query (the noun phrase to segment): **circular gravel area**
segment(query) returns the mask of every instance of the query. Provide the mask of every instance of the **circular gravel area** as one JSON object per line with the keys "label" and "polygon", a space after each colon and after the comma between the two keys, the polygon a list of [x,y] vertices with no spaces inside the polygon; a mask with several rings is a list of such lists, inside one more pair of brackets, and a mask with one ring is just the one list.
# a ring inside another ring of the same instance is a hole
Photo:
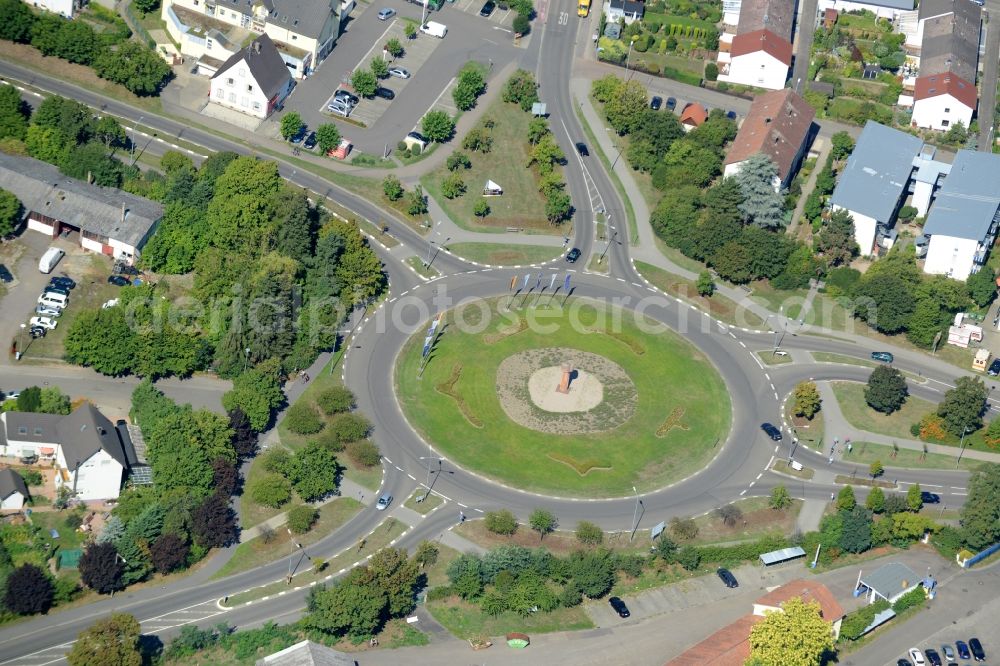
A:
{"label": "circular gravel area", "polygon": [[[604,356],[571,348],[543,348],[526,350],[509,356],[502,361],[497,369],[496,389],[501,407],[511,420],[525,427],[542,432],[562,435],[600,432],[614,429],[627,422],[634,414],[637,395],[636,387],[623,368]],[[577,376],[570,386],[570,394],[562,395],[555,390],[561,377],[563,363],[570,363],[577,372]]]}

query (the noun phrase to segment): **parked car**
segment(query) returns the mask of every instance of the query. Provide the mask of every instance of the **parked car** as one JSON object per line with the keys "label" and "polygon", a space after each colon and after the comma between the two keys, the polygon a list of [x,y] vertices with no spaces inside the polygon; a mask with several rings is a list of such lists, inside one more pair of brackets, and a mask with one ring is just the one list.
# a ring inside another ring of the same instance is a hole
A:
{"label": "parked car", "polygon": [[618,597],[609,597],[609,603],[615,612],[622,618],[626,618],[630,617],[630,612],[625,603]]}
{"label": "parked car", "polygon": [[332,112],[339,113],[343,115],[348,115],[356,105],[346,98],[335,98],[328,103],[327,110]]}
{"label": "parked car", "polygon": [[294,135],[289,138],[290,143],[294,144],[298,144],[302,142],[305,138],[307,134],[307,129],[305,125],[302,125],[299,129]]}
{"label": "parked car", "polygon": [[930,504],[935,504],[940,503],[940,496],[934,493],[926,491],[921,491],[921,499],[923,503]]}
{"label": "parked car", "polygon": [[45,289],[44,293],[53,293],[68,297],[69,295],[69,290],[58,286],[48,285]]}
{"label": "parked car", "polygon": [[940,656],[936,650],[932,648],[928,648],[923,652],[930,666],[943,666],[943,664]]}
{"label": "parked car", "polygon": [[391,67],[388,71],[390,76],[402,79],[410,79],[410,73],[405,68],[399,67]]}
{"label": "parked car", "polygon": [[377,501],[376,509],[381,511],[386,509],[391,503],[393,498],[391,494],[387,493],[381,495]]}
{"label": "parked car", "polygon": [[676,105],[676,99],[672,97],[668,97],[666,101],[666,105],[667,109],[672,111],[675,109]]}
{"label": "parked car", "polygon": [[737,588],[739,585],[737,580],[733,574],[726,568],[720,568],[716,571],[718,576],[728,588]]}
{"label": "parked car", "polygon": [[390,89],[381,86],[377,88],[376,87],[375,96],[388,100],[393,100],[396,94]]}
{"label": "parked car", "polygon": [[589,157],[589,151],[585,143],[581,142],[576,142],[575,146],[580,156],[585,157]]}
{"label": "parked car", "polygon": [[415,131],[411,131],[405,136],[408,138],[420,143],[422,148],[426,146],[429,142],[427,138],[419,132]]}
{"label": "parked car", "polygon": [[912,661],[915,666],[924,666],[926,662],[923,655],[920,650],[914,647],[915,648],[910,648],[908,652],[910,660]]}
{"label": "parked car", "polygon": [[125,277],[120,275],[111,275],[107,280],[108,283],[119,287],[124,287],[130,284],[129,280]]}
{"label": "parked car", "polygon": [[761,424],[762,429],[768,436],[768,437],[774,441],[779,441],[782,439],[782,435],[781,431],[772,424],[767,422]]}
{"label": "parked car", "polygon": [[1000,375],[1000,358],[998,358],[993,360],[987,371],[988,375],[994,377]]}
{"label": "parked car", "polygon": [[337,89],[334,94],[334,100],[345,100],[350,103],[350,105],[354,106],[358,104],[360,100],[359,97],[346,90],[342,89]]}
{"label": "parked car", "polygon": [[[29,334],[31,338],[35,339],[40,338],[45,336],[47,332],[46,328],[39,326],[34,326],[29,329]],[[12,396],[8,396],[9,399]]]}
{"label": "parked car", "polygon": [[75,288],[76,284],[74,280],[65,276],[58,276],[50,278],[49,285],[71,290]]}
{"label": "parked car", "polygon": [[317,144],[317,138],[315,132],[310,132],[306,138],[303,144],[304,147],[309,150],[313,150]]}
{"label": "parked car", "polygon": [[955,660],[955,650],[948,644],[944,644],[941,646],[941,650],[944,655],[945,659],[951,662]]}
{"label": "parked car", "polygon": [[897,661],[897,665],[895,666],[913,666],[909,660],[907,659],[898,659]]}
{"label": "parked car", "polygon": [[737,115],[733,110],[732,112],[731,110],[726,113],[726,117],[730,120],[734,121],[737,119]]}
{"label": "parked car", "polygon": [[893,354],[886,352],[872,352],[871,355],[872,360],[878,361],[891,364],[893,362],[894,358]]}
{"label": "parked car", "polygon": [[962,659],[968,660],[972,658],[968,645],[964,641],[958,640],[960,641],[956,641],[956,647],[959,657]]}
{"label": "parked car", "polygon": [[971,638],[968,643],[969,648],[973,656],[976,661],[985,661],[986,655],[978,638]]}
{"label": "parked car", "polygon": [[378,19],[384,21],[385,21],[395,16],[396,12],[393,8],[382,8],[378,13]]}
{"label": "parked car", "polygon": [[658,110],[661,108],[663,101],[661,97],[657,96],[653,96],[651,100],[650,107],[653,110]]}
{"label": "parked car", "polygon": [[42,327],[48,329],[55,329],[58,323],[55,319],[48,317],[35,316],[30,319],[29,323],[31,327]]}
{"label": "parked car", "polygon": [[484,18],[489,18],[492,14],[496,7],[496,3],[492,0],[487,0],[480,10],[479,15]]}
{"label": "parked car", "polygon": [[54,307],[41,304],[38,304],[35,309],[35,313],[40,316],[53,317],[57,318],[61,315],[62,311]]}
{"label": "parked car", "polygon": [[577,248],[574,247],[567,253],[566,258],[567,263],[574,263],[578,260],[581,255],[581,251]]}

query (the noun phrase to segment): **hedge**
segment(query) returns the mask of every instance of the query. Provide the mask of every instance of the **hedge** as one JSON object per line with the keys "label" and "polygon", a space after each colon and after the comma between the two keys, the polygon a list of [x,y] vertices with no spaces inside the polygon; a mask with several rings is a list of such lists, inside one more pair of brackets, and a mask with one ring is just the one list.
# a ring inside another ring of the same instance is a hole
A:
{"label": "hedge", "polygon": [[761,554],[788,547],[792,544],[785,537],[777,535],[769,535],[761,538],[756,541],[728,546],[699,546],[698,550],[703,561],[724,564],[733,564],[743,561],[751,561],[757,559]]}

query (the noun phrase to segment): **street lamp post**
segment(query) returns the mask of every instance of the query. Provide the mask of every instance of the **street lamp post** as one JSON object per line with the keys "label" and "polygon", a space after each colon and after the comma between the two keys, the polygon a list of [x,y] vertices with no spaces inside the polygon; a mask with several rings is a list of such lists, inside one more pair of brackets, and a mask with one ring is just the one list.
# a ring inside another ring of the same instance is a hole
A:
{"label": "street lamp post", "polygon": [[630,40],[629,47],[626,59],[626,67],[625,65],[626,73],[626,82],[629,78],[629,66],[630,56],[632,49],[634,41]]}
{"label": "street lamp post", "polygon": [[416,501],[422,502],[429,496],[431,488],[430,478],[431,472],[431,460],[437,460],[439,464],[439,472],[443,464],[443,458],[435,456],[425,456],[418,459],[427,461],[427,474],[426,491],[423,496]]}
{"label": "street lamp post", "polygon": [[245,372],[249,369],[248,368],[250,349],[249,346],[244,349],[245,357],[245,365],[244,370]]}
{"label": "street lamp post", "polygon": [[614,241],[618,234],[617,228],[615,229],[611,237],[607,240],[606,246],[599,259],[599,263],[602,263],[609,249],[610,245]]}
{"label": "street lamp post", "polygon": [[302,544],[293,540],[294,538],[290,528],[285,528],[288,532],[290,540],[290,552],[286,582],[287,585],[290,585],[292,581],[292,562],[296,548],[302,549]]}
{"label": "street lamp post", "polygon": [[634,512],[633,523],[631,532],[630,537],[630,542],[633,540],[635,531],[637,530],[640,499],[639,495],[635,486],[633,486],[633,491],[636,496],[636,502]]}
{"label": "street lamp post", "polygon": [[964,440],[966,435],[969,431],[969,427],[967,425],[963,430],[963,432],[960,443],[960,453],[957,459],[956,466],[957,468],[960,464],[961,460],[964,453],[965,446],[964,445]]}
{"label": "street lamp post", "polygon": [[20,333],[18,343],[18,347],[15,356],[15,360],[19,361],[23,354],[24,346],[24,332],[26,328],[26,324],[22,323],[20,325]]}
{"label": "street lamp post", "polygon": [[133,125],[131,148],[131,165],[135,165],[135,157],[136,137],[138,129],[138,125],[142,123],[144,116],[140,116],[138,122]]}

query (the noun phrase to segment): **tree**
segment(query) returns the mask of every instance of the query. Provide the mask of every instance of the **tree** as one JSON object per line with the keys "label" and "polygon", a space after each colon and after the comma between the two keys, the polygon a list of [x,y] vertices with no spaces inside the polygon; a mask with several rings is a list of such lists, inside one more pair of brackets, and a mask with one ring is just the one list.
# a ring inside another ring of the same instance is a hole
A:
{"label": "tree", "polygon": [[413,191],[408,195],[407,208],[407,213],[411,216],[425,215],[428,211],[427,200],[420,185],[416,185]]}
{"label": "tree", "polygon": [[[29,112],[17,89],[12,86],[3,86],[0,90],[0,138],[10,137],[24,140],[27,131]],[[0,3],[0,14],[3,13],[2,3]],[[4,28],[0,27],[0,32]]]}
{"label": "tree", "polygon": [[402,184],[396,176],[390,174],[385,177],[382,182],[383,193],[391,201],[396,201],[403,197],[404,191]]}
{"label": "tree", "polygon": [[530,153],[528,165],[537,164],[540,174],[545,175],[551,173],[555,164],[564,161],[565,157],[562,151],[551,134],[542,135]]}
{"label": "tree", "polygon": [[848,263],[858,254],[859,250],[855,237],[853,217],[845,209],[837,209],[831,213],[829,218],[815,238],[814,243],[815,250],[827,258],[830,265],[835,266]]}
{"label": "tree", "polygon": [[150,552],[150,558],[158,573],[167,574],[183,566],[188,558],[189,548],[186,540],[173,533],[163,533],[149,546]]}
{"label": "tree", "polygon": [[70,414],[71,410],[71,404],[69,395],[62,393],[60,389],[56,386],[52,386],[41,389],[39,396],[38,412],[42,413],[66,415]]}
{"label": "tree", "polygon": [[769,501],[769,506],[775,510],[782,510],[788,507],[792,501],[787,489],[782,483],[772,489]]}
{"label": "tree", "polygon": [[476,99],[486,90],[486,83],[478,67],[470,65],[466,65],[460,72],[458,77],[458,81],[452,92],[453,99],[459,111],[466,111],[472,109],[476,103]]}
{"label": "tree", "polygon": [[94,71],[102,78],[121,84],[134,94],[144,96],[157,94],[171,74],[170,67],[164,60],[145,44],[134,41],[125,41],[112,48],[103,50],[95,59],[93,65]]}
{"label": "tree", "polygon": [[876,486],[869,491],[865,504],[868,509],[874,513],[882,513],[885,507],[885,497],[884,493],[880,487]]}
{"label": "tree", "polygon": [[913,512],[919,512],[923,506],[922,492],[918,483],[913,483],[908,489],[906,496],[906,503],[909,510]]}
{"label": "tree", "polygon": [[241,410],[237,408],[228,412],[229,422],[230,428],[233,432],[232,443],[233,448],[238,458],[245,459],[254,456],[257,450],[257,434],[253,429],[248,418]]}
{"label": "tree", "polygon": [[1000,465],[989,465],[973,474],[968,483],[968,495],[960,513],[961,532],[968,547],[975,551],[979,551],[1000,539]]}
{"label": "tree", "polygon": [[319,586],[311,589],[308,596],[307,607],[309,612],[302,621],[305,627],[321,631],[336,636],[347,635],[358,640],[364,640],[374,634],[382,624],[388,604],[387,594],[367,578],[367,572],[362,567],[353,570],[343,579],[330,587]]}
{"label": "tree", "polygon": [[491,213],[491,209],[488,203],[485,199],[479,199],[473,206],[473,212],[476,217],[484,218]]}
{"label": "tree", "polygon": [[398,38],[390,38],[385,45],[385,50],[394,58],[398,58],[402,56],[404,49]]}
{"label": "tree", "polygon": [[338,482],[340,470],[333,453],[319,442],[313,441],[297,452],[292,460],[289,476],[293,486],[298,495],[308,502],[317,501],[327,496],[336,490]]}
{"label": "tree", "polygon": [[880,476],[884,473],[884,467],[880,461],[875,461],[870,464],[869,471],[870,476],[874,479]]}
{"label": "tree", "polygon": [[823,655],[833,649],[833,638],[829,624],[821,615],[819,603],[814,601],[807,603],[797,597],[793,597],[782,604],[782,610],[765,613],[764,619],[753,626],[750,635],[750,662],[764,666],[813,666],[822,663]]}
{"label": "tree", "polygon": [[316,140],[321,153],[325,155],[340,145],[341,138],[341,134],[337,126],[331,123],[325,123],[318,126],[316,130]]}
{"label": "tree", "polygon": [[991,267],[987,266],[983,266],[978,272],[970,276],[966,281],[966,286],[968,290],[970,298],[980,307],[986,307],[993,299],[997,294],[996,275]]}
{"label": "tree", "polygon": [[528,130],[528,139],[530,144],[535,145],[545,136],[551,134],[547,119],[543,117],[536,117],[529,121]]}
{"label": "tree", "polygon": [[303,534],[309,531],[315,523],[319,516],[318,509],[306,504],[299,504],[292,507],[287,513],[287,523],[290,530],[296,534]]}
{"label": "tree", "polygon": [[850,134],[845,131],[840,131],[831,136],[832,152],[831,152],[833,159],[839,161],[847,158],[854,149],[855,143]]}
{"label": "tree", "polygon": [[355,413],[343,413],[336,416],[332,419],[328,428],[333,433],[337,440],[345,444],[347,443],[361,440],[368,436],[372,428],[371,423],[362,415]]}
{"label": "tree", "polygon": [[715,287],[714,279],[709,271],[701,271],[698,276],[696,287],[699,295],[706,297],[710,297],[714,293]]}
{"label": "tree", "polygon": [[415,26],[411,23],[405,23],[404,31],[406,38],[411,40],[415,38],[417,34],[417,30]]}
{"label": "tree", "polygon": [[639,80],[631,80],[621,84],[616,94],[605,103],[604,112],[609,124],[620,135],[629,134],[637,130],[641,124],[648,106],[648,98],[646,89]]}
{"label": "tree", "polygon": [[414,561],[423,569],[429,566],[433,566],[437,561],[439,554],[439,548],[433,541],[423,540],[418,545],[413,557]]}
{"label": "tree", "polygon": [[914,297],[909,284],[898,276],[892,274],[871,276],[870,270],[859,283],[856,289],[855,308],[855,316],[861,317],[871,326],[884,333],[897,333],[905,328],[914,310]]}
{"label": "tree", "polygon": [[304,124],[299,113],[292,111],[284,114],[280,123],[280,134],[286,141],[297,135],[303,129]]}
{"label": "tree", "polygon": [[70,652],[66,654],[67,662],[72,666],[140,666],[143,662],[143,656],[140,647],[141,626],[133,615],[125,613],[114,613],[109,616],[101,619],[80,633]]}
{"label": "tree", "polygon": [[455,120],[444,111],[440,110],[433,110],[424,115],[421,126],[424,134],[431,140],[440,143],[450,140],[454,134]]}
{"label": "tree", "polygon": [[537,508],[530,513],[529,522],[532,529],[539,533],[541,542],[545,535],[553,531],[557,525],[556,517],[551,512],[541,508]]}
{"label": "tree", "polygon": [[676,555],[676,561],[687,571],[695,571],[701,563],[701,555],[696,547],[689,545],[685,545],[679,549]]}
{"label": "tree", "polygon": [[512,29],[515,34],[525,35],[530,29],[530,19],[522,13],[517,13],[512,23]]}
{"label": "tree", "polygon": [[109,540],[88,545],[81,556],[78,566],[83,584],[101,594],[107,594],[123,588],[122,579],[124,567],[116,547]]}
{"label": "tree", "polygon": [[272,411],[283,403],[284,397],[278,377],[275,371],[278,366],[266,362],[242,374],[233,381],[233,389],[224,394],[222,400],[225,410],[230,411],[238,408],[247,416],[253,429],[258,432],[262,432],[271,420]]}
{"label": "tree", "polygon": [[449,199],[453,199],[463,195],[466,191],[466,186],[461,176],[456,173],[451,173],[445,177],[441,183],[442,194]]}
{"label": "tree", "polygon": [[875,368],[869,377],[864,390],[865,399],[868,405],[877,411],[887,414],[893,413],[902,407],[908,395],[908,388],[904,377],[900,371],[888,365],[883,364]]}
{"label": "tree", "polygon": [[932,298],[925,298],[918,301],[907,325],[907,337],[916,344],[925,348],[931,347],[937,334],[941,331],[944,321],[947,317],[942,317],[942,310],[938,302]]}
{"label": "tree", "polygon": [[415,595],[417,586],[421,576],[418,566],[415,561],[409,560],[405,548],[384,548],[373,554],[368,563],[368,572],[380,589],[384,591],[388,599],[387,613],[391,617],[400,617],[412,611],[415,605]]}
{"label": "tree", "polygon": [[315,434],[324,428],[324,422],[311,404],[304,401],[298,401],[291,406],[287,412],[285,418],[285,425],[294,433],[302,435]]}
{"label": "tree", "polygon": [[350,78],[350,84],[361,97],[369,98],[373,97],[378,86],[378,82],[376,77],[371,71],[363,69],[358,69],[353,71]]}
{"label": "tree", "polygon": [[715,513],[718,518],[728,527],[734,527],[743,517],[742,511],[736,504],[727,504],[717,509]]}
{"label": "tree", "polygon": [[372,74],[378,79],[384,79],[388,77],[389,64],[381,57],[375,57],[370,63],[370,69]]}
{"label": "tree", "polygon": [[[204,218],[208,242],[216,248],[225,248],[228,257],[234,250],[257,258],[263,249],[272,243],[277,223],[273,208],[275,197],[283,185],[275,162],[259,160],[252,157],[239,157],[229,163],[215,182],[214,195],[207,207]],[[241,348],[238,360],[240,369],[244,366],[245,360]],[[198,263],[198,273],[202,272],[206,264]],[[258,361],[264,357],[251,356],[251,361]],[[211,255],[202,253],[204,259]]]}
{"label": "tree", "polygon": [[704,73],[706,81],[717,81],[719,72],[718,66],[716,63],[709,61],[705,67]]}
{"label": "tree", "polygon": [[41,403],[41,389],[37,386],[32,386],[21,391],[16,400],[17,407],[17,411],[34,413],[39,411]]}
{"label": "tree", "polygon": [[34,15],[25,3],[15,0],[1,0],[0,5],[0,39],[23,43],[30,40],[32,26],[34,22]]}
{"label": "tree", "polygon": [[692,518],[683,518],[676,516],[671,519],[669,524],[671,533],[677,538],[681,540],[688,541],[694,539],[697,535],[699,531],[697,524]]}
{"label": "tree", "polygon": [[854,492],[852,486],[844,486],[837,496],[836,505],[838,511],[850,511],[854,509],[857,504]]}
{"label": "tree", "polygon": [[106,150],[110,151],[115,147],[124,147],[127,139],[125,131],[117,119],[111,116],[104,116],[98,119],[94,129],[94,136],[104,145]]}
{"label": "tree", "polygon": [[661,534],[658,538],[655,548],[657,555],[667,563],[671,563],[675,561],[678,548],[677,544],[667,536]]}
{"label": "tree", "polygon": [[566,192],[560,191],[550,193],[546,200],[545,208],[546,216],[550,223],[557,224],[567,218],[572,210],[572,206],[570,196]]}
{"label": "tree", "polygon": [[484,128],[474,128],[466,134],[461,145],[465,149],[486,154],[491,151],[493,140],[491,134]]}
{"label": "tree", "polygon": [[219,494],[213,494],[203,501],[192,513],[192,534],[196,543],[205,548],[226,546],[234,541],[238,535],[238,530],[235,514],[229,504],[228,498]]}
{"label": "tree", "polygon": [[355,398],[352,392],[347,388],[340,386],[334,386],[324,390],[316,396],[316,405],[327,415],[332,415],[348,411],[354,408],[355,402]]}
{"label": "tree", "polygon": [[22,615],[41,613],[47,612],[52,605],[54,597],[54,588],[51,580],[40,568],[30,563],[26,563],[12,570],[7,577],[4,604],[11,613]]}
{"label": "tree", "polygon": [[871,513],[865,507],[855,506],[850,511],[842,510],[840,514],[842,530],[839,544],[846,552],[857,553],[865,552],[872,547],[872,533],[871,529],[872,521]]}
{"label": "tree", "polygon": [[598,545],[603,542],[603,532],[599,526],[589,521],[580,521],[577,525],[575,534],[578,541],[586,545]]}
{"label": "tree", "polygon": [[820,409],[821,404],[821,400],[816,383],[809,381],[798,383],[793,392],[794,404],[794,411],[795,415],[804,417],[811,420]]}
{"label": "tree", "polygon": [[449,171],[456,171],[460,169],[471,169],[471,162],[466,154],[460,151],[455,151],[446,159],[446,165]]}
{"label": "tree", "polygon": [[511,511],[505,509],[503,510],[487,512],[485,516],[484,524],[488,530],[496,534],[507,535],[511,535],[515,533],[518,526],[517,519]]}
{"label": "tree", "polygon": [[762,153],[756,153],[742,163],[734,178],[739,185],[744,199],[740,207],[746,221],[760,227],[774,229],[784,225],[784,199],[774,188],[774,182],[777,177],[777,168],[769,157]]}
{"label": "tree", "polygon": [[501,97],[504,102],[518,104],[523,111],[530,111],[532,104],[538,101],[537,90],[538,86],[532,73],[526,70],[519,69],[508,79],[503,89]]}
{"label": "tree", "polygon": [[247,493],[255,503],[272,508],[279,508],[291,500],[291,482],[280,474],[271,473],[257,477],[254,481],[248,484]]}
{"label": "tree", "polygon": [[944,421],[945,428],[953,435],[959,436],[982,427],[982,416],[989,391],[981,379],[969,377],[960,377],[955,380],[955,387],[946,392],[944,399],[938,408],[937,413]]}
{"label": "tree", "polygon": [[612,560],[608,551],[600,549],[592,552],[584,552],[578,551],[570,556],[568,563],[569,571],[573,581],[583,594],[592,599],[601,597],[609,591],[615,582],[615,574]]}

